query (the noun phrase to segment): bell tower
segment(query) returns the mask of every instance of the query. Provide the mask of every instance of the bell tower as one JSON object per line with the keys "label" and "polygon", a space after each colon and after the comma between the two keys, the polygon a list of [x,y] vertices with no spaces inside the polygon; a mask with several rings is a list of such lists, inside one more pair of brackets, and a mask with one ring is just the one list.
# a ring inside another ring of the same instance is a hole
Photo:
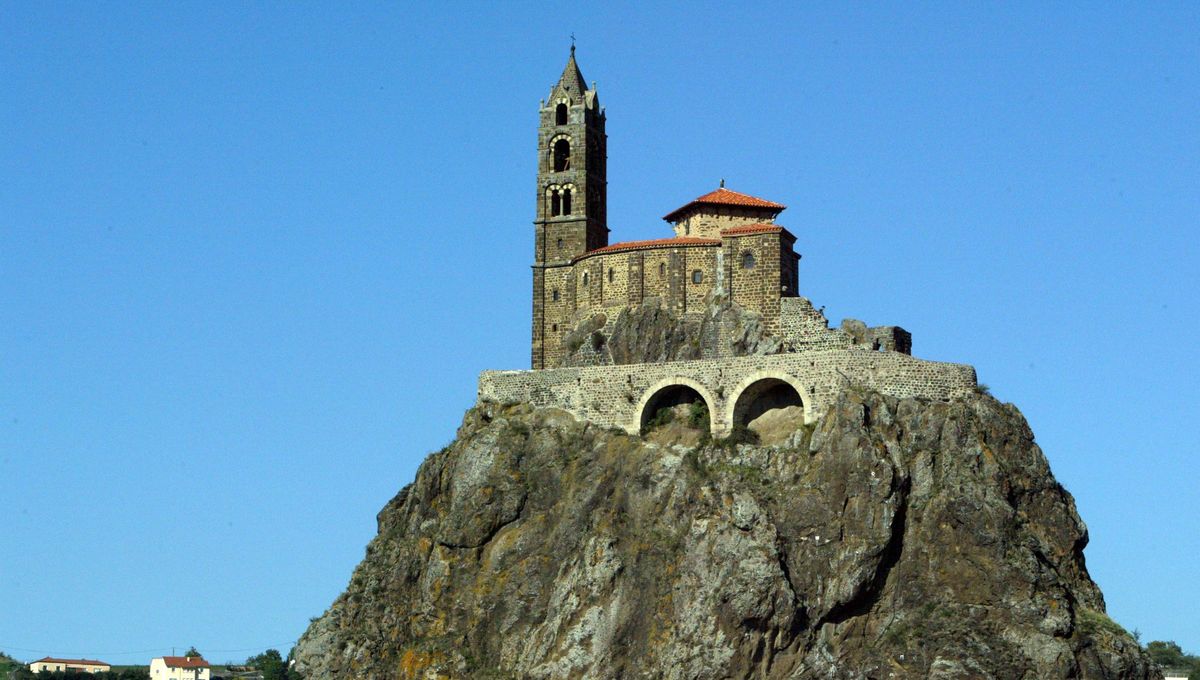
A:
{"label": "bell tower", "polygon": [[547,359],[547,333],[554,333],[569,320],[565,290],[547,290],[547,278],[554,278],[560,268],[569,268],[574,258],[608,244],[608,229],[606,225],[606,154],[605,111],[600,107],[595,85],[589,90],[575,59],[575,48],[572,44],[569,58],[561,76],[539,108],[538,159],[533,280],[532,369],[546,368]]}

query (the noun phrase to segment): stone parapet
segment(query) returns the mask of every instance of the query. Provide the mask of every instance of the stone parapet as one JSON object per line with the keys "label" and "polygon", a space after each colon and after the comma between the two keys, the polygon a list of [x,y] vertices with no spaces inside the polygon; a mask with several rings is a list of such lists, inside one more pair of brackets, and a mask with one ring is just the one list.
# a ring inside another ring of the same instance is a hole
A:
{"label": "stone parapet", "polygon": [[636,434],[649,416],[647,407],[661,391],[682,386],[694,389],[707,404],[712,432],[716,437],[729,434],[745,407],[738,400],[761,380],[791,384],[803,402],[807,421],[819,419],[840,391],[857,384],[889,396],[949,400],[972,392],[977,384],[973,366],[927,361],[894,351],[874,351],[863,346],[852,346],[841,349],[706,360],[517,371],[484,371],[479,378],[478,398],[479,402],[526,403],[538,407],[556,407],[601,426],[618,428]]}

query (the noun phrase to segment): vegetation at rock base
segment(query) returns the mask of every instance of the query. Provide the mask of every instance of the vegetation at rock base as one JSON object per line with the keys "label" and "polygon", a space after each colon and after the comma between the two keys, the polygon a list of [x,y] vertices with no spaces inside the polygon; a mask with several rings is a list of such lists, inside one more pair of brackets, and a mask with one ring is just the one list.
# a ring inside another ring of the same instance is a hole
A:
{"label": "vegetation at rock base", "polygon": [[288,660],[284,659],[277,649],[267,649],[263,653],[247,658],[245,665],[263,672],[263,680],[297,680],[303,676],[289,669]]}
{"label": "vegetation at rock base", "polygon": [[1163,668],[1186,673],[1189,680],[1200,680],[1200,656],[1196,655],[1186,654],[1178,644],[1173,641],[1151,641],[1145,647],[1146,652],[1153,661]]}
{"label": "vegetation at rock base", "polygon": [[12,673],[18,669],[25,667],[25,664],[0,651],[0,680],[9,680]]}
{"label": "vegetation at rock base", "polygon": [[653,416],[647,420],[642,429],[643,435],[653,430],[666,425],[674,421],[675,411],[674,407],[664,407],[657,410]]}

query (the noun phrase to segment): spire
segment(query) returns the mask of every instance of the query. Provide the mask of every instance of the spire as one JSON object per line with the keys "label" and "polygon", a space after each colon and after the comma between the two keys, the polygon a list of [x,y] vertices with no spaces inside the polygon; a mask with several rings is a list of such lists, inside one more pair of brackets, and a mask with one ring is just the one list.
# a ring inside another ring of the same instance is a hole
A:
{"label": "spire", "polygon": [[582,97],[587,90],[586,82],[575,60],[575,44],[572,42],[569,59],[557,84],[554,89],[565,89],[571,97],[575,98]]}

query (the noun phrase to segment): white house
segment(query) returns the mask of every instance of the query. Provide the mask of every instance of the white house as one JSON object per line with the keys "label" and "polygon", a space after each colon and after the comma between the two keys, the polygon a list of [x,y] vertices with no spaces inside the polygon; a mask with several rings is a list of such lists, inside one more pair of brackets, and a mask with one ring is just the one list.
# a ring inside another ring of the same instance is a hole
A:
{"label": "white house", "polygon": [[177,656],[165,656],[152,659],[148,673],[151,680],[210,680],[210,664],[200,656],[185,657]]}
{"label": "white house", "polygon": [[96,673],[111,670],[111,665],[101,661],[82,659],[68,659],[45,657],[31,663],[29,667],[32,673],[60,671],[81,671],[91,673]]}

